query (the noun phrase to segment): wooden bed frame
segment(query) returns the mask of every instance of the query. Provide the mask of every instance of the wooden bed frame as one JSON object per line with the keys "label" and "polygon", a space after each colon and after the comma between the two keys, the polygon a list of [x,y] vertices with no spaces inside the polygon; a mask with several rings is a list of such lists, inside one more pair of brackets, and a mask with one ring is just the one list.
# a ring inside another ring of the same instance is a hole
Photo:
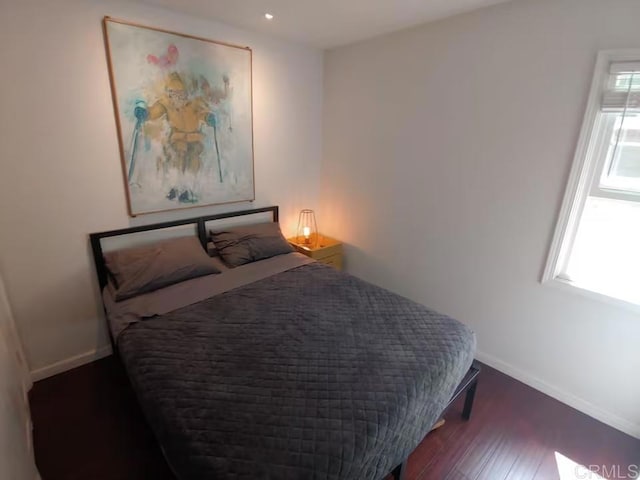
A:
{"label": "wooden bed frame", "polygon": [[[122,236],[146,231],[159,230],[180,226],[192,225],[196,227],[197,235],[204,249],[207,249],[207,239],[206,222],[270,212],[274,223],[279,221],[279,206],[271,206],[261,208],[236,211],[152,224],[94,233],[89,235],[96,271],[101,293],[108,281],[108,273],[103,254],[101,239],[112,237]],[[465,399],[462,417],[466,420],[470,419],[480,371],[480,365],[475,361],[455,391],[452,397],[442,413],[442,416],[460,396],[464,391]],[[406,458],[402,463],[394,468],[390,473],[394,480],[405,480],[407,460]],[[110,327],[109,332],[115,355],[117,351]]]}

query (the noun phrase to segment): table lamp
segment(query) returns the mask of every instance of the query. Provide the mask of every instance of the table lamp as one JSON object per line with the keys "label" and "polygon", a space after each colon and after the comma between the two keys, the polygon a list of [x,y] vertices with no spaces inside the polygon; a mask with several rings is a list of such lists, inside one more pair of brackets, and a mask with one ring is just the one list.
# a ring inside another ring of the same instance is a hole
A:
{"label": "table lamp", "polygon": [[296,243],[303,246],[311,249],[316,247],[318,242],[318,231],[314,211],[309,209],[304,209],[300,211],[296,236]]}

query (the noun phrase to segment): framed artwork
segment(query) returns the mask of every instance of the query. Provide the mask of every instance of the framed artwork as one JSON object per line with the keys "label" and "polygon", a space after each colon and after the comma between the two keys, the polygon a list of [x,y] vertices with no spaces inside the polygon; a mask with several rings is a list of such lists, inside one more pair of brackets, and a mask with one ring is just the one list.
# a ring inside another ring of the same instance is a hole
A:
{"label": "framed artwork", "polygon": [[208,205],[254,200],[252,104],[252,49],[104,17],[104,30],[112,91],[129,214],[134,215]]}

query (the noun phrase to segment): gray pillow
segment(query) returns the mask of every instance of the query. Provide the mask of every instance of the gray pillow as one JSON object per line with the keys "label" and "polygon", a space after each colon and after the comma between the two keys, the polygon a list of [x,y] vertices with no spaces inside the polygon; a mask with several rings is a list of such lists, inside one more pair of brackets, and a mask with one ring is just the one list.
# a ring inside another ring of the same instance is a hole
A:
{"label": "gray pillow", "polygon": [[182,281],[210,274],[221,273],[212,260],[207,254],[196,237],[183,237],[155,243],[147,246],[118,250],[104,254],[105,261],[115,287],[115,300],[119,301],[156,290]]}
{"label": "gray pillow", "polygon": [[278,223],[263,223],[232,228],[214,232],[210,232],[211,238],[220,256],[227,265],[234,267],[283,254],[292,253],[293,249],[283,236]]}

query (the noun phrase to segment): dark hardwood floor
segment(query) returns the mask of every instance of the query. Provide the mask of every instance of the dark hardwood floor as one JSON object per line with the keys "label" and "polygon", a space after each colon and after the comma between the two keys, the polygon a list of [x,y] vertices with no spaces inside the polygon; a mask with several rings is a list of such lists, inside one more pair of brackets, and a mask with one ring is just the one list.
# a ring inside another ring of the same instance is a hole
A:
{"label": "dark hardwood floor", "polygon": [[[407,480],[447,479],[534,480],[600,479],[579,465],[598,465],[601,477],[611,479],[633,478],[640,461],[640,442],[584,415],[488,367],[483,366],[471,421],[465,422],[461,418],[463,395],[446,415],[447,422],[442,428],[429,434],[410,457]],[[113,356],[36,383],[31,395],[36,460],[43,480],[157,480],[174,479],[145,421],[121,366]],[[574,476],[560,476],[558,462]]]}

